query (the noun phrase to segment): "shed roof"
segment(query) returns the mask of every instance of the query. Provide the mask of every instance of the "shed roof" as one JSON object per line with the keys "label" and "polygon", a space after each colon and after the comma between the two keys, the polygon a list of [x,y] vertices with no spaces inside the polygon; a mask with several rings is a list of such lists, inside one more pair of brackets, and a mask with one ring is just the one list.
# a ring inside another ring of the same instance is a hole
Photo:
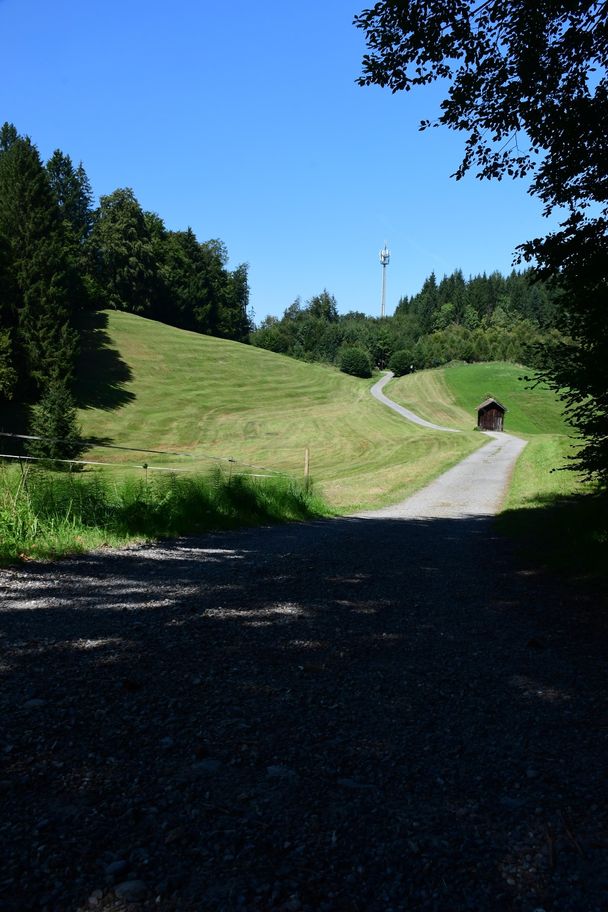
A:
{"label": "shed roof", "polygon": [[493,404],[497,405],[504,413],[509,410],[497,400],[491,397],[485,400],[477,407],[478,411],[481,409]]}

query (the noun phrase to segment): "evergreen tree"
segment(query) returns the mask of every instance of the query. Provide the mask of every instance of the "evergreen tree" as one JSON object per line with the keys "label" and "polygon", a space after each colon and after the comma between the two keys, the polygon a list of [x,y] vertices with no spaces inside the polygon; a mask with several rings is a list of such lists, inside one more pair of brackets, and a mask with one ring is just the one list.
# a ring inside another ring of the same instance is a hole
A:
{"label": "evergreen tree", "polygon": [[5,122],[0,129],[0,154],[7,151],[16,143],[19,138],[16,128],[12,123]]}
{"label": "evergreen tree", "polygon": [[15,327],[16,361],[20,368],[21,379],[32,389],[43,390],[53,377],[71,377],[77,344],[77,336],[71,326],[71,318],[75,308],[73,268],[66,246],[59,209],[37,150],[28,138],[18,137],[13,127],[5,124],[0,141],[0,233],[3,251],[0,255],[4,261],[2,280],[4,298],[2,310],[6,325]]}
{"label": "evergreen tree", "polygon": [[194,314],[197,328],[199,332],[212,335],[217,334],[221,319],[221,311],[223,306],[226,282],[226,271],[225,267],[228,257],[225,245],[218,239],[211,239],[198,245],[197,266],[197,285],[200,290],[200,296],[195,307]]}
{"label": "evergreen tree", "polygon": [[412,306],[419,319],[422,331],[425,332],[430,332],[433,324],[433,318],[438,306],[438,291],[436,279],[434,272],[425,281],[419,295],[415,298]]}
{"label": "evergreen tree", "polygon": [[155,291],[158,285],[157,263],[154,258],[152,241],[144,213],[131,188],[116,189],[112,194],[101,197],[92,234],[92,241],[97,257],[98,278],[105,291],[105,304],[116,309],[142,315],[150,315],[153,309]]}
{"label": "evergreen tree", "polygon": [[65,251],[71,262],[70,276],[72,284],[70,295],[78,310],[93,307],[99,297],[99,291],[95,284],[93,252],[89,241],[94,219],[92,204],[93,196],[90,184],[82,163],[75,169],[69,156],[63,154],[60,150],[56,150],[45,166],[51,188],[58,206],[64,234],[64,245]]}
{"label": "evergreen tree", "polygon": [[306,311],[311,317],[322,320],[326,322],[333,322],[337,321],[338,317],[336,299],[325,288],[322,293],[313,297],[307,302]]}
{"label": "evergreen tree", "polygon": [[57,149],[46,164],[46,168],[51,188],[58,203],[62,218],[69,223],[79,243],[83,244],[90,235],[94,223],[93,206],[93,192],[82,163],[75,169],[70,157]]}
{"label": "evergreen tree", "polygon": [[195,311],[204,296],[204,285],[202,279],[202,258],[199,244],[192,229],[188,227],[187,231],[167,232],[165,237],[163,263],[166,293],[155,313],[160,320],[183,329],[197,330]]}
{"label": "evergreen tree", "polygon": [[217,335],[234,341],[247,342],[251,331],[251,324],[248,316],[249,296],[248,271],[246,264],[242,264],[233,271],[227,273],[225,290],[222,301],[217,329]]}
{"label": "evergreen tree", "polygon": [[0,398],[9,399],[13,398],[15,388],[17,380],[17,373],[14,367],[14,360],[11,339],[9,331],[0,329]]}
{"label": "evergreen tree", "polygon": [[[32,407],[29,431],[31,435],[42,439],[28,441],[27,450],[30,455],[49,460],[66,460],[78,458],[86,448],[78,422],[74,400],[66,384],[60,380],[53,380],[37,405]],[[60,464],[53,466],[59,468]]]}

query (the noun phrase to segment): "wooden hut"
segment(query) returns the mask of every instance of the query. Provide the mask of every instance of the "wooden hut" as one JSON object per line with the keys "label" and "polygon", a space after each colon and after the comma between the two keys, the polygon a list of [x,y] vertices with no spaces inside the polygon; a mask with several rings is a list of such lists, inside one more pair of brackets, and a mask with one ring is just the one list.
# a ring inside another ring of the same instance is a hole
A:
{"label": "wooden hut", "polygon": [[478,416],[478,422],[477,426],[479,430],[488,431],[503,431],[504,421],[504,415],[507,410],[500,402],[493,398],[488,398],[478,406],[477,412]]}

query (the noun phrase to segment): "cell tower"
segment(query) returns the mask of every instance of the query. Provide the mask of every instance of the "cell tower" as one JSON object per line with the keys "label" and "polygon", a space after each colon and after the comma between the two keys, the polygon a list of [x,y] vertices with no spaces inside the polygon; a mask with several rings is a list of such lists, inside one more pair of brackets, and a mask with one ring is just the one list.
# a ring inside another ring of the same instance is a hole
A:
{"label": "cell tower", "polygon": [[379,252],[379,256],[382,267],[382,283],[381,306],[381,318],[384,318],[385,314],[385,304],[386,282],[386,268],[390,260],[390,252],[385,241],[384,248]]}

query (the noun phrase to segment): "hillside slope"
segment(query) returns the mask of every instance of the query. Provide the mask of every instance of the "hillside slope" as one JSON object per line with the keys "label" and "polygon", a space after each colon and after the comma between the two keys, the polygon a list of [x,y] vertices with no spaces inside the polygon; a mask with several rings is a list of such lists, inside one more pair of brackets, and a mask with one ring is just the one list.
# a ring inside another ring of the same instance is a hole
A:
{"label": "hillside slope", "polygon": [[477,434],[449,435],[425,430],[407,423],[369,396],[370,381],[355,379],[326,366],[305,363],[256,348],[180,330],[126,313],[108,312],[96,315],[87,335],[79,368],[79,415],[85,435],[123,446],[156,449],[193,455],[165,457],[94,448],[88,458],[119,462],[202,469],[215,464],[214,459],[231,457],[242,463],[250,463],[302,475],[305,448],[310,447],[311,473],[326,497],[338,509],[380,505],[398,500],[428,481],[484,442]]}
{"label": "hillside slope", "polygon": [[532,372],[530,368],[503,362],[489,362],[473,364],[457,364],[431,370],[417,372],[394,380],[387,388],[387,395],[429,420],[439,421],[447,426],[468,430],[476,425],[476,408],[486,397],[493,396],[508,408],[504,430],[526,436],[546,433],[566,435],[572,432],[564,419],[561,406],[554,393],[545,387],[530,388],[530,383],[523,378]]}
{"label": "hillside slope", "polygon": [[541,387],[530,388],[530,383],[523,378],[531,369],[501,361],[476,364],[457,364],[407,375],[391,382],[386,389],[389,396],[426,418],[455,428],[470,429],[476,424],[477,407],[487,396],[493,396],[506,406],[505,431],[527,438],[529,443],[517,463],[505,504],[505,508],[535,507],[552,497],[579,493],[585,490],[577,473],[552,471],[564,466],[575,451],[576,441],[572,429],[564,419],[560,402],[551,390]]}

